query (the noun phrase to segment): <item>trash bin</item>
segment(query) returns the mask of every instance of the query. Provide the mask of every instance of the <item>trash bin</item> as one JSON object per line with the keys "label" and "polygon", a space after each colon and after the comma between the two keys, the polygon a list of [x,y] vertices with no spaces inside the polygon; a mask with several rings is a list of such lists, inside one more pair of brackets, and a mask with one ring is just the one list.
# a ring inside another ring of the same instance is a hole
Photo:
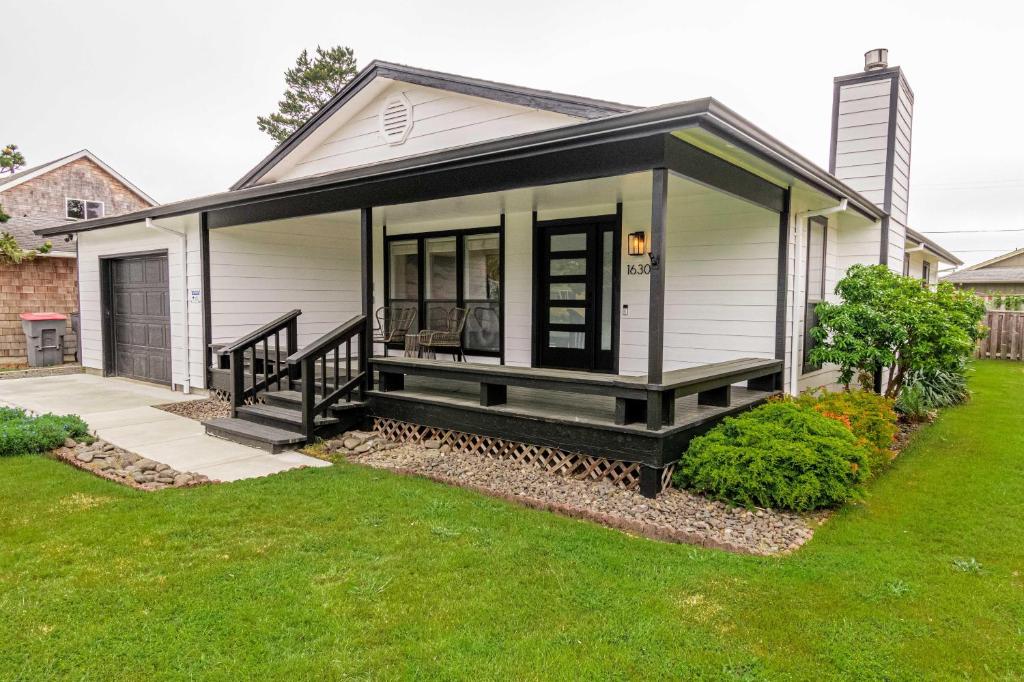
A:
{"label": "trash bin", "polygon": [[67,317],[61,314],[45,312],[41,313],[23,313],[19,315],[26,338],[28,360],[29,366],[36,367],[59,365],[63,360],[63,349]]}

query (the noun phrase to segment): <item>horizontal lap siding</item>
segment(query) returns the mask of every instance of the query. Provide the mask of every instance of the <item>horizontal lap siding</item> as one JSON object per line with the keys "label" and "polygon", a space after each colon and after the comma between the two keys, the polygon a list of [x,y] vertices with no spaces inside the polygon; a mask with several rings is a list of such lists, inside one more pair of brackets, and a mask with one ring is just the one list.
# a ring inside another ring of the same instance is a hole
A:
{"label": "horizontal lap siding", "polygon": [[[695,196],[670,199],[666,248],[665,369],[669,370],[742,357],[775,357],[776,294],[778,279],[778,215],[717,193],[703,192]],[[646,330],[623,338],[623,344],[638,345],[646,342]]]}
{"label": "horizontal lap siding", "polygon": [[299,320],[299,344],[304,345],[361,312],[360,290],[359,229],[355,217],[334,220],[323,218],[280,221],[211,230],[210,238],[212,331],[213,343],[224,343],[232,341],[294,308],[303,310]]}
{"label": "horizontal lap siding", "polygon": [[[322,143],[310,151],[280,178],[286,180],[449,148],[497,138],[537,131],[577,122],[575,117],[404,83],[396,83],[344,123]],[[379,113],[386,100],[397,93],[404,93],[412,106],[413,123],[406,142],[395,145],[388,145],[379,132]]]}
{"label": "horizontal lap siding", "polygon": [[[79,233],[78,238],[81,309],[82,363],[86,368],[103,370],[103,328],[100,285],[100,257],[166,249],[168,254],[172,371],[172,381],[180,386],[185,378],[185,344],[182,321],[186,306],[189,323],[189,374],[192,386],[203,387],[205,379],[204,362],[203,309],[201,302],[186,302],[181,283],[180,238],[139,224],[135,224]],[[187,251],[188,285],[190,289],[202,289],[198,222],[193,220],[189,223]],[[181,226],[170,226],[180,231]]]}

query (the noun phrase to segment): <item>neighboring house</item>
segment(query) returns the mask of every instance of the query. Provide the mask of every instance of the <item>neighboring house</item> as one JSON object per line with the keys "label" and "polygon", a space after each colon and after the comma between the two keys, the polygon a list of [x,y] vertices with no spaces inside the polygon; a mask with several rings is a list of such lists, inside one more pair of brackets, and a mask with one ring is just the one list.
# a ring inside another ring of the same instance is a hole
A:
{"label": "neighboring house", "polygon": [[958,271],[944,277],[943,281],[951,283],[961,288],[973,290],[990,304],[995,297],[1004,298],[1008,296],[1024,296],[1024,249],[1019,249]]}
{"label": "neighboring house", "polygon": [[[0,229],[13,235],[22,249],[36,249],[47,240],[33,233],[35,229],[61,222],[69,225],[81,221],[128,213],[153,206],[157,203],[86,149],[61,158],[8,175],[0,175],[0,205],[11,218]],[[74,241],[54,238],[51,253],[17,265],[0,265],[0,365],[20,365],[26,362],[25,340],[18,315],[23,312],[55,312],[69,314],[78,310],[78,287],[75,261],[76,245]],[[74,359],[76,340],[69,327],[65,340],[65,358]]]}
{"label": "neighboring house", "polygon": [[957,267],[963,265],[963,261],[931,239],[907,227],[905,245],[903,275],[918,278],[932,287],[937,286],[939,279],[939,270],[942,265]]}
{"label": "neighboring house", "polygon": [[[47,236],[78,235],[86,368],[180,387],[220,389],[233,396],[237,418],[209,425],[212,433],[277,450],[351,423],[372,423],[395,437],[450,436],[492,454],[582,453],[600,472],[638,472],[645,494],[655,491],[691,436],[776,392],[833,383],[836,369],[811,367],[805,357],[815,304],[835,298],[834,285],[851,264],[880,262],[903,272],[912,95],[900,68],[888,68],[873,50],[867,71],[835,79],[832,172],[826,171],[712,98],[643,108],[374,61],[304,125],[227,191],[137,212],[40,230]],[[372,337],[375,310],[412,309],[415,329],[441,329],[453,308],[470,311],[459,337],[471,364],[402,358],[402,343],[387,349]],[[141,307],[129,310],[119,302],[138,299]]]}

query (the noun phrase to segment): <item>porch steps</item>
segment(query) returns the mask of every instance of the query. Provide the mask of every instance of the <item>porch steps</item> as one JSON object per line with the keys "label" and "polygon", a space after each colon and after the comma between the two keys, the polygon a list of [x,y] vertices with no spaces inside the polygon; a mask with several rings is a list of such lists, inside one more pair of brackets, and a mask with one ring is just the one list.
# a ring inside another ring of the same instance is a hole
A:
{"label": "porch steps", "polygon": [[241,419],[228,417],[214,419],[204,422],[207,434],[216,437],[244,445],[264,450],[273,454],[277,454],[303,445],[306,440],[304,436],[294,431],[279,428]]}
{"label": "porch steps", "polygon": [[[263,395],[264,403],[239,407],[235,418],[219,418],[203,422],[208,434],[245,445],[262,449],[275,454],[302,446],[307,440],[302,432],[301,394],[295,390],[267,391]],[[347,430],[360,426],[364,418],[366,403],[354,400],[350,402],[343,401],[331,406],[331,416],[317,416],[315,423],[315,429],[318,435]]]}

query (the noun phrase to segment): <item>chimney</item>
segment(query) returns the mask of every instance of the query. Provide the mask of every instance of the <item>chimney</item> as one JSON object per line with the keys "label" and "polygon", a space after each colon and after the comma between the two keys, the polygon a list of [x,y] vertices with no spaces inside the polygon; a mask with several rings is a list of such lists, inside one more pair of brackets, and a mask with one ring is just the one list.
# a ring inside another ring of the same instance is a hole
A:
{"label": "chimney", "polygon": [[888,49],[878,48],[865,52],[863,72],[835,77],[834,84],[830,162],[829,170],[837,177],[872,201],[890,216],[882,220],[883,235],[879,261],[901,274],[908,212],[913,107],[914,95],[901,69],[888,66]]}

